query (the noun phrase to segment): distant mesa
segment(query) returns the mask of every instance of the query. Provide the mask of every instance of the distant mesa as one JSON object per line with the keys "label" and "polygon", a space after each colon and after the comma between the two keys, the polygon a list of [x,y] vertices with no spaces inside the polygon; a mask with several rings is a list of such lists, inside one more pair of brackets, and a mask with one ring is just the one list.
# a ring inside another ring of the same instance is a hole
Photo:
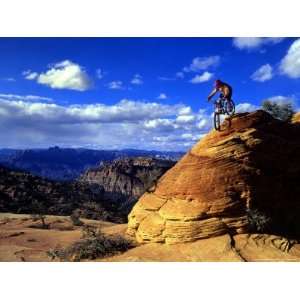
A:
{"label": "distant mesa", "polygon": [[[300,196],[300,127],[274,119],[271,115],[261,110],[255,112],[238,114],[232,118],[230,127],[223,125],[220,132],[212,131],[199,142],[172,168],[161,177],[154,189],[143,194],[129,215],[128,234],[134,236],[139,243],[156,242],[170,244],[188,242],[225,234],[245,233],[250,232],[249,211],[257,211],[271,221],[265,230],[280,234],[291,235],[299,233]],[[299,113],[294,121],[299,119]]]}
{"label": "distant mesa", "polygon": [[91,185],[94,184],[101,186],[103,189],[103,198],[113,202],[120,203],[131,208],[137,200],[147,189],[151,188],[162,175],[175,164],[175,161],[159,159],[148,157],[138,157],[134,158],[127,158],[117,159],[110,163],[102,163],[97,167],[87,170],[79,179],[80,182],[86,183]]}

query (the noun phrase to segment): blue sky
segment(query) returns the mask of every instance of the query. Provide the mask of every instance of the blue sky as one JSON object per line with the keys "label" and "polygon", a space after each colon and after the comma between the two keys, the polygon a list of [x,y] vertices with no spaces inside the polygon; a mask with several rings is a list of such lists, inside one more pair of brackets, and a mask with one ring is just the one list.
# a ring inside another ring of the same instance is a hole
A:
{"label": "blue sky", "polygon": [[238,105],[238,111],[255,110],[265,98],[277,101],[292,101],[298,107],[300,75],[300,40],[295,38],[97,38],[0,38],[0,147],[31,148],[57,145],[65,147],[160,149],[169,150],[185,150],[191,146],[211,128],[211,104],[207,103],[207,95],[211,91],[214,79],[219,78],[232,85],[234,91],[233,98]]}

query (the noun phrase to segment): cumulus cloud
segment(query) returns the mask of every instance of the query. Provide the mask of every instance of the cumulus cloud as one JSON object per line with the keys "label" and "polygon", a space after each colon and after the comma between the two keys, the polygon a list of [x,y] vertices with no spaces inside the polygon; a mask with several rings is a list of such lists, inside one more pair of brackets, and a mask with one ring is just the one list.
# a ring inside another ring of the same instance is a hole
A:
{"label": "cumulus cloud", "polygon": [[184,67],[183,70],[185,72],[197,72],[208,69],[210,67],[214,67],[218,65],[220,61],[220,56],[209,56],[207,57],[195,57],[192,61],[192,62],[188,67]]}
{"label": "cumulus cloud", "polygon": [[279,67],[282,74],[286,75],[291,78],[300,78],[300,39],[298,39],[293,42],[284,58],[282,59],[280,63],[280,67]]}
{"label": "cumulus cloud", "polygon": [[83,67],[69,60],[65,60],[50,66],[46,72],[42,73],[33,72],[30,70],[23,72],[25,79],[30,80],[35,80],[39,83],[50,87],[54,89],[67,89],[79,91],[83,91],[87,90],[92,86],[92,82]]}
{"label": "cumulus cloud", "polygon": [[178,114],[181,115],[190,115],[192,112],[192,110],[190,106],[184,106],[178,110]]}
{"label": "cumulus cloud", "polygon": [[197,75],[190,80],[191,83],[196,84],[197,84],[209,81],[214,75],[214,74],[207,71],[206,71],[200,75]]}
{"label": "cumulus cloud", "polygon": [[271,37],[267,38],[257,37],[236,37],[238,38],[233,38],[233,44],[236,48],[241,49],[246,49],[250,50],[253,49],[257,49],[264,45],[272,44],[276,44],[281,42],[284,38],[279,37],[277,38]]}
{"label": "cumulus cloud", "polygon": [[157,99],[164,100],[168,98],[166,94],[164,93],[160,93],[160,94],[157,98]]}
{"label": "cumulus cloud", "polygon": [[117,81],[113,81],[108,84],[108,88],[111,89],[115,90],[124,89],[123,82],[119,80],[115,80]]}
{"label": "cumulus cloud", "polygon": [[194,122],[196,118],[196,116],[194,115],[180,115],[176,118],[176,122],[180,124],[190,124]]}
{"label": "cumulus cloud", "polygon": [[257,70],[252,74],[251,79],[255,81],[262,82],[268,81],[268,80],[272,79],[273,75],[273,69],[271,65],[270,64],[267,64],[263,65]]}
{"label": "cumulus cloud", "polygon": [[235,108],[236,113],[251,112],[256,110],[259,109],[259,106],[254,105],[250,103],[244,102],[246,103],[240,103],[237,105],[236,106],[236,110]]}
{"label": "cumulus cloud", "polygon": [[[211,116],[205,111],[193,112],[191,107],[181,104],[169,105],[153,102],[136,101],[124,99],[113,105],[106,105],[101,103],[86,105],[62,105],[39,101],[29,101],[41,96],[27,96],[27,101],[25,96],[4,96],[0,96],[0,127],[7,130],[0,130],[0,138],[2,147],[28,148],[45,147],[56,145],[67,147],[86,147],[111,149],[131,147],[135,148],[173,150],[183,150],[190,146],[197,137],[206,133],[211,127]],[[153,137],[160,137],[160,141]]]}
{"label": "cumulus cloud", "polygon": [[174,129],[178,128],[178,126],[173,120],[169,119],[151,119],[153,120],[148,120],[144,122],[144,124],[145,128],[150,129],[159,129],[159,131],[164,131],[164,132],[168,131],[172,131]]}
{"label": "cumulus cloud", "polygon": [[138,74],[135,74],[131,81],[131,84],[138,85],[142,85],[143,83],[142,76]]}

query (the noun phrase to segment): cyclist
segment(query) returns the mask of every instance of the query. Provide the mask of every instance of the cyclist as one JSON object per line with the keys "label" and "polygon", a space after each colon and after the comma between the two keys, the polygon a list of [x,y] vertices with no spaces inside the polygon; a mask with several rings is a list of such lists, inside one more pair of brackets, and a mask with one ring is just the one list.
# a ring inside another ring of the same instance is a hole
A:
{"label": "cyclist", "polygon": [[221,98],[222,98],[225,100],[230,101],[232,96],[232,87],[228,84],[224,82],[220,81],[222,80],[217,79],[214,84],[214,88],[211,93],[210,93],[208,97],[208,101],[210,101],[213,96],[218,92],[222,93],[221,94]]}

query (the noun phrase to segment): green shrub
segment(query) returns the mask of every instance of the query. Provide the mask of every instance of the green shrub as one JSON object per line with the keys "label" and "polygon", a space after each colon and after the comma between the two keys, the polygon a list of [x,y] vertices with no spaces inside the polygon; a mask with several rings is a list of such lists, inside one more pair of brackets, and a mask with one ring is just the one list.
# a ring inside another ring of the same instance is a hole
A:
{"label": "green shrub", "polygon": [[279,119],[283,121],[291,121],[292,118],[295,112],[294,111],[292,103],[289,102],[285,103],[279,103],[272,101],[268,100],[264,100],[262,104],[262,109],[266,111],[272,115],[275,118]]}
{"label": "green shrub", "polygon": [[38,225],[35,225],[29,226],[33,228],[47,229],[49,228],[49,224],[46,224],[46,209],[44,205],[40,202],[36,200],[35,199],[32,203],[32,209],[33,213],[31,215],[32,220],[35,221],[39,221],[42,223]]}
{"label": "green shrub", "polygon": [[266,231],[269,227],[271,220],[270,218],[256,209],[247,209],[247,216],[249,224],[250,230],[254,232],[262,232]]}
{"label": "green shrub", "polygon": [[52,259],[57,259],[61,261],[80,261],[84,259],[93,260],[97,258],[101,258],[123,252],[129,249],[133,246],[131,242],[121,236],[105,235],[100,231],[96,231],[90,227],[84,226],[89,229],[85,235],[85,236],[89,235],[89,237],[81,239],[70,246],[64,249],[57,249],[51,250],[47,252],[48,256]]}
{"label": "green shrub", "polygon": [[80,219],[80,212],[78,210],[74,210],[70,216],[70,219],[73,225],[76,226],[82,226],[84,224]]}

